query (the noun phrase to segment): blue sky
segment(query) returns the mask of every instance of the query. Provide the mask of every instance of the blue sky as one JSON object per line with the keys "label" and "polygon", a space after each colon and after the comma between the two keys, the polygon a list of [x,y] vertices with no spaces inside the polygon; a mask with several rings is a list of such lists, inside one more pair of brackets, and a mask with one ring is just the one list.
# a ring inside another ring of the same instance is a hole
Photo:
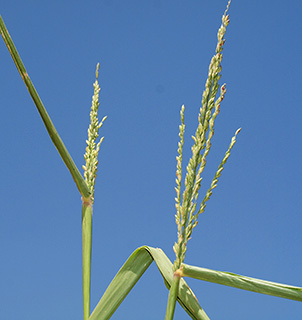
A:
{"label": "blue sky", "polygon": [[[174,260],[173,245],[176,238],[174,199],[176,157],[180,106],[186,104],[185,161],[190,155],[191,135],[195,132],[201,97],[207,75],[208,66],[216,46],[216,36],[227,1],[223,0],[183,1],[160,0],[138,1],[20,1],[2,2],[0,12],[28,71],[55,125],[77,165],[81,167],[83,163],[96,63],[100,61],[100,117],[109,116],[100,132],[105,138],[101,148],[99,172],[96,184],[93,230],[92,289],[92,309],[96,305],[108,284],[129,255],[138,247],[145,244],[163,249],[170,259]],[[230,23],[226,35],[221,84],[227,82],[227,94],[222,104],[201,191],[205,191],[237,127],[242,130],[218,185],[190,240],[185,262],[189,264],[237,273],[292,285],[301,285],[301,177],[301,109],[302,91],[300,87],[301,63],[301,1],[233,1],[230,10]],[[1,184],[2,206],[0,225],[1,267],[1,318],[10,320],[82,319],[81,272],[81,200],[73,181],[47,135],[39,116],[2,40],[0,44],[1,165]],[[301,319],[301,303],[189,279],[188,283],[211,319]],[[168,293],[156,266],[152,265],[111,319],[163,319]],[[178,305],[174,319],[189,318]]]}

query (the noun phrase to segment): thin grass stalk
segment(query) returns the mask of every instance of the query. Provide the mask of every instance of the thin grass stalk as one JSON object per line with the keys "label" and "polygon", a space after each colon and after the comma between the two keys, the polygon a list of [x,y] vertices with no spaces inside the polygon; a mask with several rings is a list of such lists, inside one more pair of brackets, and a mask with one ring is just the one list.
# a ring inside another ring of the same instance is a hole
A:
{"label": "thin grass stalk", "polygon": [[83,319],[88,320],[90,313],[90,304],[91,270],[91,266],[92,232],[92,215],[93,211],[92,204],[84,202],[82,208],[82,253],[83,275],[82,273],[83,281]]}
{"label": "thin grass stalk", "polygon": [[50,137],[64,162],[71,174],[73,179],[75,182],[80,193],[84,199],[89,199],[90,193],[89,189],[87,185],[61,139],[46,110],[31,80],[28,74],[17,50],[10,36],[2,18],[0,14],[0,29],[1,35],[19,72],[33,100],[42,119]]}
{"label": "thin grass stalk", "polygon": [[233,287],[245,290],[284,298],[298,301],[302,301],[302,288],[278,283],[244,276],[238,274],[227,272],[219,271],[203,268],[183,264],[179,272],[184,277],[189,277],[210,282]]}
{"label": "thin grass stalk", "polygon": [[176,303],[178,295],[180,281],[181,277],[178,272],[174,272],[173,280],[170,288],[169,293],[167,307],[166,311],[165,320],[173,320],[174,315],[175,311]]}

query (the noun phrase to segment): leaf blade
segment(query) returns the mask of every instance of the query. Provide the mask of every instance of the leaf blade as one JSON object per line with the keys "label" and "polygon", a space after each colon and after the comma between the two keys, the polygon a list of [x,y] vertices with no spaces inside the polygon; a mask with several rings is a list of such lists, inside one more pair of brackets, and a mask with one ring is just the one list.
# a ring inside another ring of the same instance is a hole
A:
{"label": "leaf blade", "polygon": [[182,276],[186,276],[197,279],[220,284],[237,288],[245,290],[279,297],[298,301],[302,301],[302,288],[294,286],[282,284],[274,282],[258,279],[245,276],[229,272],[218,271],[199,267],[191,266],[183,263],[182,270]]}
{"label": "leaf blade", "polygon": [[42,102],[27,72],[19,54],[0,14],[0,33],[18,70],[37,109],[39,113],[47,131],[52,141],[69,171],[81,195],[83,196],[84,200],[89,200],[90,196],[90,192],[88,187],[78,168],[74,162],[72,158],[64,144]]}

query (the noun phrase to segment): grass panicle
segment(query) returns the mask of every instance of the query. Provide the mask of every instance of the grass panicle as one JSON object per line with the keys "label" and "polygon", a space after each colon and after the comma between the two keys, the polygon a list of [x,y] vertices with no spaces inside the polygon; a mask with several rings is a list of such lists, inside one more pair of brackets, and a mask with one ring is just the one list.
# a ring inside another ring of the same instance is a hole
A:
{"label": "grass panicle", "polygon": [[204,211],[206,203],[209,199],[213,190],[216,186],[224,166],[230,154],[230,151],[236,141],[234,137],[229,148],[216,173],[209,189],[197,212],[197,204],[202,178],[201,176],[206,164],[206,159],[211,148],[211,140],[214,134],[214,126],[215,120],[220,110],[220,104],[224,98],[226,91],[226,85],[223,84],[218,98],[216,98],[220,87],[219,82],[221,75],[222,52],[225,41],[224,37],[229,21],[229,17],[227,13],[230,5],[230,0],[223,15],[222,22],[217,35],[218,40],[215,54],[211,60],[209,67],[208,77],[206,81],[205,88],[202,97],[201,106],[198,117],[198,125],[194,136],[192,136],[194,142],[192,148],[192,155],[188,163],[186,170],[186,175],[184,181],[184,189],[181,196],[182,178],[182,167],[184,136],[184,105],[181,109],[181,124],[179,127],[179,137],[177,162],[176,177],[176,216],[176,220],[178,236],[173,248],[176,256],[173,266],[174,278],[169,293],[165,320],[172,320],[179,288],[179,281],[182,276],[179,271],[184,261],[187,248],[187,243],[191,236],[193,228],[197,225],[197,219],[199,214]]}
{"label": "grass panicle", "polygon": [[98,155],[100,148],[100,146],[104,138],[102,137],[98,143],[95,143],[99,135],[99,130],[102,126],[106,118],[105,116],[99,123],[98,116],[99,100],[99,95],[100,89],[98,81],[99,65],[97,63],[96,74],[96,79],[93,85],[94,89],[94,93],[92,99],[92,103],[90,115],[90,124],[88,130],[88,140],[86,140],[87,147],[86,148],[86,152],[84,156],[86,163],[83,167],[85,180],[88,186],[91,193],[91,198],[93,204],[94,201],[94,192],[95,180],[97,175]]}
{"label": "grass panicle", "polygon": [[[187,166],[183,192],[181,196],[182,165],[184,137],[184,105],[181,110],[181,124],[179,127],[179,134],[180,140],[178,146],[177,166],[176,175],[176,222],[178,230],[178,239],[174,246],[176,258],[173,268],[174,272],[179,269],[184,260],[187,247],[187,243],[190,238],[193,229],[197,224],[197,219],[199,214],[204,211],[206,203],[209,199],[213,190],[217,185],[218,179],[229,156],[232,148],[235,142],[235,137],[239,131],[238,130],[232,140],[231,144],[216,173],[209,189],[205,197],[199,206],[197,204],[202,178],[201,176],[205,167],[207,157],[211,147],[211,140],[214,134],[214,126],[215,120],[220,110],[220,105],[226,93],[226,85],[224,84],[220,87],[219,82],[221,75],[222,52],[225,41],[224,37],[229,21],[229,15],[227,14],[230,4],[229,0],[225,13],[222,18],[222,23],[217,35],[218,40],[215,54],[211,60],[209,67],[208,77],[206,81],[205,88],[202,97],[202,105],[198,117],[198,125],[194,136],[193,137],[192,155]],[[219,87],[220,89],[219,97],[217,98]]]}

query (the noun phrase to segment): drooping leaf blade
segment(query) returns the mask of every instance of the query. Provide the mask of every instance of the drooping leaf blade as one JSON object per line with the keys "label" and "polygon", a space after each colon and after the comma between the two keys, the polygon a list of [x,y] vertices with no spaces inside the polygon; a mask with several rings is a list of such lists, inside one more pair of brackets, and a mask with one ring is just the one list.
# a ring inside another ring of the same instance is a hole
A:
{"label": "drooping leaf blade", "polygon": [[[112,281],[89,318],[89,320],[105,320],[109,319],[136,283],[154,260],[159,270],[163,277],[165,284],[169,288],[172,282],[173,274],[171,261],[167,257],[161,249],[147,246],[142,246],[134,251],[121,268]],[[209,318],[199,304],[194,294],[182,278],[180,285],[178,300],[181,305],[193,320],[209,320]]]}

